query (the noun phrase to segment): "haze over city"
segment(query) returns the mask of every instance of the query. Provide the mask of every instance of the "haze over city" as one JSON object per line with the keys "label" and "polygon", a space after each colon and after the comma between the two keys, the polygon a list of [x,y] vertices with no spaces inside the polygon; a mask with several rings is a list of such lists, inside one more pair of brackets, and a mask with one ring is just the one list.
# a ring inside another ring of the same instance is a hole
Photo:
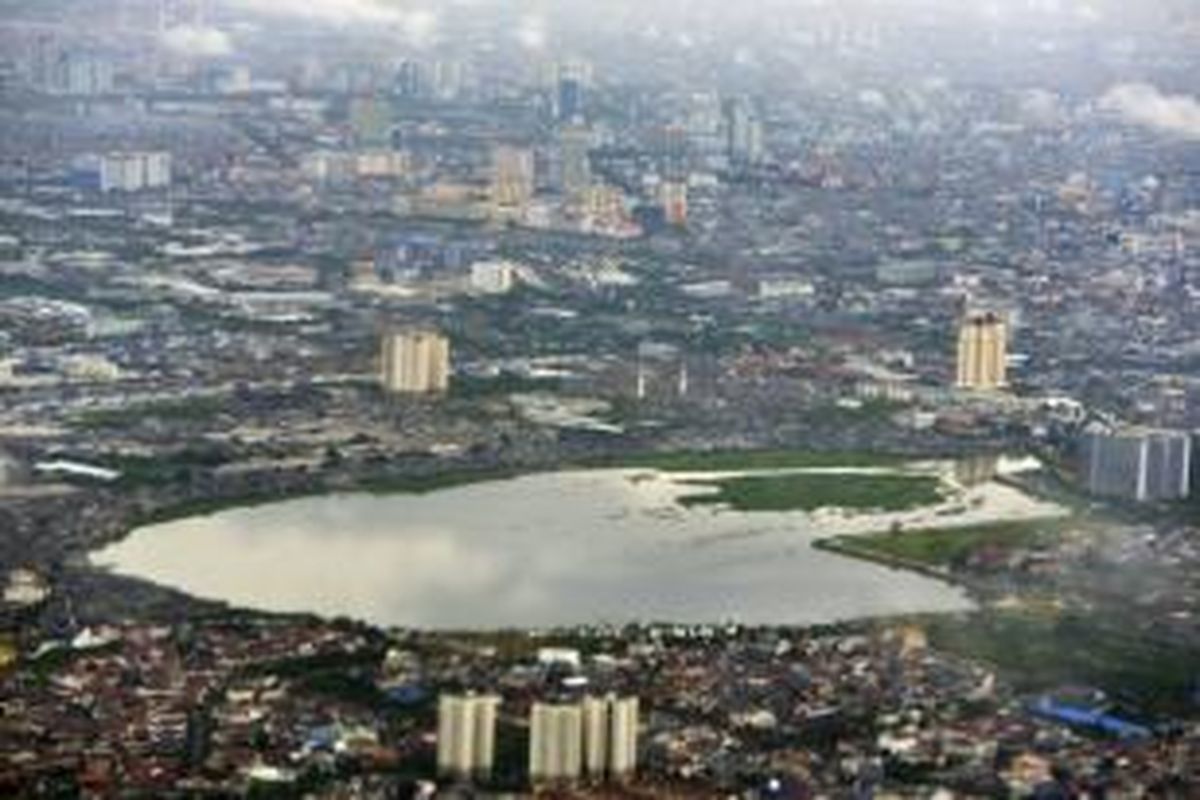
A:
{"label": "haze over city", "polygon": [[1071,799],[1200,797],[1200,519],[1194,446],[1200,422],[1200,7],[1194,0],[605,0],[0,0],[0,797]]}

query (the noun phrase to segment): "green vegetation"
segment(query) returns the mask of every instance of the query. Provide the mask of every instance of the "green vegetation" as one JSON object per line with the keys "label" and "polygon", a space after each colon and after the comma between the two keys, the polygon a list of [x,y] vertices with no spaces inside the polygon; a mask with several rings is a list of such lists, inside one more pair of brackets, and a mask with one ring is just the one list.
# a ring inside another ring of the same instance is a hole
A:
{"label": "green vegetation", "polygon": [[468,376],[455,376],[451,381],[449,394],[451,398],[462,399],[478,399],[490,397],[502,397],[510,394],[542,392],[556,392],[561,386],[561,381],[557,379],[547,379],[525,378],[507,372],[493,378],[487,378]]}
{"label": "green vegetation", "polygon": [[[175,520],[208,515],[238,508],[247,508],[295,499],[321,496],[344,492],[365,492],[375,494],[421,494],[479,483],[515,478],[519,473],[512,470],[489,469],[487,470],[456,471],[418,475],[384,475],[365,479],[349,487],[305,486],[283,488],[271,486],[234,496],[186,500],[155,511],[138,520],[136,526],[165,523]],[[122,480],[141,480],[141,475],[156,475],[151,460],[148,464],[139,467],[138,474],[123,476]],[[167,476],[163,482],[170,482],[172,473],[168,465],[163,465],[160,473]]]}
{"label": "green vegetation", "polygon": [[846,407],[838,405],[830,405],[813,409],[807,414],[814,422],[824,425],[838,424],[843,425],[850,425],[886,421],[899,412],[909,407],[909,404],[881,399],[867,399],[859,407]]}
{"label": "green vegetation", "polygon": [[200,422],[212,419],[223,411],[225,404],[222,399],[210,397],[199,397],[176,401],[135,405],[120,409],[85,412],[79,415],[74,422],[79,426],[85,428],[109,428],[129,426],[150,418],[167,421]]}
{"label": "green vegetation", "polygon": [[738,512],[812,510],[827,508],[896,511],[908,510],[936,504],[943,499],[940,479],[934,476],[892,474],[876,475],[792,473],[775,475],[745,476],[709,481],[690,481],[689,485],[716,487],[717,492],[682,497],[680,503],[685,506],[726,505]]}
{"label": "green vegetation", "polygon": [[423,494],[480,483],[514,479],[522,473],[511,469],[477,469],[469,471],[457,471],[415,475],[383,476],[362,481],[355,485],[354,490],[378,494],[400,493],[405,494]]}
{"label": "green vegetation", "polygon": [[565,630],[534,634],[527,630],[511,629],[495,630],[464,630],[443,632],[437,645],[452,651],[493,649],[499,661],[515,661],[525,659],[533,659],[541,648],[553,647],[574,649],[587,656],[611,652],[613,642],[603,637],[573,633]]}
{"label": "green vegetation", "polygon": [[294,681],[302,689],[340,701],[368,707],[377,707],[386,703],[386,697],[374,684],[372,676],[383,655],[383,650],[376,645],[355,652],[318,654],[253,665],[244,670],[244,674],[255,677],[269,675]]}
{"label": "green vegetation", "polygon": [[[694,481],[694,485],[715,486],[719,492],[683,499],[685,506],[727,503],[739,510],[772,510],[813,509],[830,506],[861,509],[901,510],[936,503],[941,499],[939,480],[931,475],[853,475],[787,474],[775,476],[745,476],[718,481]],[[303,497],[342,492],[367,492],[375,494],[421,494],[486,482],[513,479],[532,470],[507,468],[467,469],[455,468],[420,475],[380,473],[365,475],[351,485],[326,486],[315,474],[313,482],[305,486],[262,485],[237,496],[192,499],[158,510],[138,521],[144,525]],[[680,473],[849,467],[891,467],[903,465],[903,457],[875,454],[766,450],[653,453],[589,461],[580,466],[596,468],[648,468]],[[122,472],[122,486],[162,486],[188,483],[198,471],[219,466],[228,460],[222,453],[186,450],[166,458],[116,456],[100,459],[102,465]]]}
{"label": "green vegetation", "polygon": [[13,635],[7,634],[0,634],[0,672],[16,662],[19,656],[20,651],[18,643]]}
{"label": "green vegetation", "polygon": [[174,483],[185,484],[194,478],[198,472],[212,469],[228,462],[228,456],[215,448],[196,447],[181,450],[169,456],[155,457],[132,455],[111,455],[99,459],[100,465],[120,472],[119,486],[126,488],[149,486],[166,486]]}
{"label": "green vegetation", "polygon": [[903,463],[903,457],[877,453],[823,452],[796,450],[717,450],[668,453],[651,453],[620,457],[606,462],[602,466],[621,467],[642,467],[672,472],[713,472],[813,468],[890,467]]}
{"label": "green vegetation", "polygon": [[887,532],[863,536],[842,537],[837,540],[835,549],[852,554],[862,553],[879,555],[891,560],[916,562],[932,566],[952,566],[962,564],[973,554],[985,548],[998,548],[1006,550],[1030,547],[1057,536],[1061,522],[1053,520],[1001,522],[962,527]]}
{"label": "green vegetation", "polygon": [[1156,637],[1139,630],[1139,625],[1097,615],[1069,614],[1058,615],[1020,611],[987,611],[964,616],[936,616],[925,622],[933,647],[990,663],[1021,691],[1042,691],[1066,685],[1082,685],[1098,687],[1123,704],[1151,713],[1194,713],[1193,697],[1200,663],[1200,648]]}
{"label": "green vegetation", "polygon": [[76,661],[89,655],[110,655],[120,650],[121,642],[113,642],[97,647],[85,650],[75,649],[65,642],[61,646],[44,653],[38,658],[29,660],[25,665],[29,670],[34,683],[40,686],[48,685],[52,676],[68,667]]}

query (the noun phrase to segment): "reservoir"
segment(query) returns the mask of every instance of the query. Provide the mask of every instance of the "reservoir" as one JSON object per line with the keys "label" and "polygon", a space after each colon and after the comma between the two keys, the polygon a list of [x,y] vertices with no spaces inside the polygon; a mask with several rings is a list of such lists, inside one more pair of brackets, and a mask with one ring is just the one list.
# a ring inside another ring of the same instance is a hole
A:
{"label": "reservoir", "polygon": [[444,489],[425,494],[341,494],[289,500],[144,527],[93,555],[93,563],[202,597],[260,610],[349,616],[379,625],[435,629],[535,628],[582,624],[652,621],[687,623],[814,624],[893,614],[962,610],[971,607],[962,591],[944,582],[812,549],[812,541],[826,536],[883,530],[889,526],[962,525],[998,518],[1046,516],[1056,510],[999,483],[957,488],[941,507],[890,511],[736,511],[723,504],[681,504],[680,499],[706,491],[694,485],[697,477],[641,468],[546,473]]}

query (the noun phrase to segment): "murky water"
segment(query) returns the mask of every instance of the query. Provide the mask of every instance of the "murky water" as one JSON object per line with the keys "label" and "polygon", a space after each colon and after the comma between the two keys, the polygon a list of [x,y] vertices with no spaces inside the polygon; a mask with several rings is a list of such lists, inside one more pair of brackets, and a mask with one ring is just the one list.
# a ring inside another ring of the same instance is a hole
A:
{"label": "murky water", "polygon": [[[94,556],[95,562],[201,596],[261,609],[351,616],[378,624],[432,628],[542,627],[567,624],[634,621],[717,622],[732,619],[755,624],[808,624],[899,613],[956,610],[969,606],[961,592],[940,582],[814,550],[810,543],[821,536],[887,526],[892,516],[842,518],[824,513],[741,513],[711,508],[684,509],[674,502],[678,495],[696,491],[654,471],[604,470],[536,475],[415,495],[346,494],[289,501],[145,527]],[[1026,515],[1040,511],[1035,502],[1004,488],[999,497],[972,506],[971,516],[982,518],[992,502],[996,513]]]}

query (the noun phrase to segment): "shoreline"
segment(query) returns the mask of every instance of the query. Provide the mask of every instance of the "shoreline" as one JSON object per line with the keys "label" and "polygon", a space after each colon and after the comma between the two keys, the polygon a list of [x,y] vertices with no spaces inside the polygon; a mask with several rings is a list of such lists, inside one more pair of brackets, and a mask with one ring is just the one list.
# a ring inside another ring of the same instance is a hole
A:
{"label": "shoreline", "polygon": [[[852,545],[854,538],[861,538],[861,535],[835,535],[814,540],[810,545],[813,549],[879,565],[900,571],[914,572],[950,585],[966,589],[969,593],[974,587],[971,583],[947,571],[918,561],[880,552],[866,547]],[[941,530],[952,531],[954,527],[948,527]]]}
{"label": "shoreline", "polygon": [[[411,456],[380,465],[342,464],[314,471],[292,470],[241,475],[234,480],[209,477],[200,484],[82,489],[44,511],[43,517],[64,522],[54,527],[58,537],[38,537],[23,549],[17,540],[10,548],[10,566],[32,566],[50,576],[59,595],[69,596],[74,611],[82,620],[101,621],[114,615],[183,618],[190,612],[255,611],[191,596],[170,587],[119,574],[91,563],[87,556],[127,537],[138,528],[230,510],[343,493],[418,494],[484,482],[506,480],[560,470],[655,469],[672,472],[682,462],[719,462],[727,469],[729,460],[747,461],[746,470],[760,467],[762,459],[799,459],[801,468],[822,468],[832,462],[865,465],[863,459],[892,466],[907,461],[953,460],[978,453],[915,451],[868,455],[859,452],[798,448],[737,448],[662,450],[634,448],[627,452],[591,453],[555,453],[552,458],[515,458],[507,454],[475,454],[446,458]],[[860,557],[854,553],[839,553],[848,557]]]}
{"label": "shoreline", "polygon": [[[549,474],[546,470],[473,470],[466,473],[445,474],[425,479],[408,479],[388,482],[386,486],[364,487],[360,485],[329,487],[326,492],[264,498],[262,502],[281,505],[280,519],[297,519],[315,514],[337,514],[333,509],[357,508],[357,504],[367,504],[367,508],[389,508],[393,510],[378,514],[406,516],[405,508],[426,508],[423,500],[397,498],[398,505],[380,505],[386,501],[373,499],[372,495],[427,493],[442,489],[461,488],[487,483],[498,486],[495,491],[484,489],[482,495],[450,493],[449,499],[435,501],[435,508],[449,507],[483,509],[485,504],[496,502],[508,508],[510,504],[501,498],[532,491],[539,496],[546,494],[548,485],[574,487],[572,491],[594,491],[589,486],[616,486],[620,494],[608,499],[607,493],[598,495],[600,503],[621,502],[626,490],[619,487],[628,484],[647,487],[636,491],[638,499],[628,498],[632,509],[641,509],[659,521],[668,510],[674,510],[687,524],[688,536],[702,539],[712,523],[706,520],[724,519],[714,523],[722,529],[749,530],[764,526],[776,531],[776,545],[801,550],[823,551],[854,559],[854,563],[872,562],[896,571],[896,578],[886,578],[887,571],[874,569],[862,571],[864,575],[874,573],[872,580],[894,585],[901,580],[900,573],[907,572],[912,580],[938,579],[938,584],[960,589],[969,587],[937,570],[899,560],[868,558],[869,553],[850,544],[843,548],[825,545],[825,541],[836,536],[854,537],[858,534],[879,534],[897,524],[895,515],[879,510],[864,509],[841,516],[767,510],[759,516],[757,512],[709,513],[689,509],[679,502],[681,497],[688,497],[690,483],[698,476],[737,474],[724,470],[720,473],[676,472],[648,466],[622,467],[610,462],[600,466],[565,465]],[[356,612],[358,607],[349,601],[306,606],[293,589],[285,593],[285,604],[277,604],[274,595],[243,591],[244,581],[235,590],[223,591],[219,582],[190,579],[177,558],[172,559],[163,544],[155,544],[155,531],[142,530],[132,550],[115,549],[108,554],[103,550],[92,554],[91,565],[115,571],[121,577],[138,576],[161,582],[164,587],[195,593],[201,598],[227,600],[235,605],[300,613],[310,610],[327,615],[343,613],[384,624],[417,624],[435,630],[444,621],[440,618],[409,614],[387,617]],[[1010,512],[1024,518],[1039,511],[1036,499],[1002,494],[997,502],[990,501],[962,517],[940,514],[937,508],[919,510],[898,518],[906,527],[935,526],[940,530],[967,528],[980,523],[988,524],[1007,519]],[[757,625],[786,623],[793,626],[803,624],[811,616],[805,612],[795,619],[787,614],[762,617],[758,612],[758,604],[749,601],[762,592],[750,592],[745,603],[737,603],[749,622]],[[233,531],[261,525],[275,527],[270,521],[274,512],[268,511],[251,516],[230,517],[223,521],[209,523],[198,520],[201,531],[208,525],[219,531]],[[742,620],[737,609],[729,608],[721,614],[695,616],[693,606],[660,607],[663,618],[675,619],[674,614],[691,623],[714,623],[727,618]],[[588,614],[559,616],[554,625],[572,625],[580,623],[637,621],[637,617],[618,613],[606,619],[594,618]],[[828,618],[849,620],[890,614],[852,602],[837,616]],[[768,474],[790,474],[829,467],[781,467]],[[927,460],[921,463],[923,470],[938,469],[945,472],[952,466],[949,461],[936,464]],[[876,470],[864,466],[839,470],[869,476],[878,474]],[[523,624],[522,617],[510,617],[495,624],[509,627]],[[141,568],[163,558],[173,565],[164,571],[158,567]],[[532,480],[531,488],[522,488],[525,484],[505,488],[504,483],[522,479]],[[954,592],[961,600],[956,606],[979,599],[965,592]],[[548,621],[542,615],[533,614],[529,620],[536,628]],[[318,501],[317,505],[296,505],[318,496],[333,497],[328,501]],[[839,567],[830,561],[827,568],[846,571],[848,575],[859,575],[851,567]],[[148,553],[159,552],[159,556],[139,556],[130,561],[122,553]],[[232,504],[226,503],[217,508],[207,503],[202,511],[220,512]],[[900,464],[888,469],[889,473],[908,470],[908,465]],[[236,504],[236,510],[249,510],[258,503]],[[604,523],[623,526],[613,534],[627,533],[627,523]],[[602,536],[607,528],[596,528],[595,533]],[[927,592],[942,592],[927,584]],[[161,531],[169,535],[173,529],[169,526]],[[206,540],[193,538],[198,547]],[[951,498],[947,504],[958,504],[958,499]],[[988,494],[988,488],[979,488],[978,492]],[[556,483],[560,476],[566,483]],[[490,629],[494,623],[488,622],[485,626]],[[455,514],[447,520],[459,519]],[[422,504],[410,507],[409,502]],[[846,565],[850,559],[840,560]],[[479,516],[472,510],[471,517]]]}

